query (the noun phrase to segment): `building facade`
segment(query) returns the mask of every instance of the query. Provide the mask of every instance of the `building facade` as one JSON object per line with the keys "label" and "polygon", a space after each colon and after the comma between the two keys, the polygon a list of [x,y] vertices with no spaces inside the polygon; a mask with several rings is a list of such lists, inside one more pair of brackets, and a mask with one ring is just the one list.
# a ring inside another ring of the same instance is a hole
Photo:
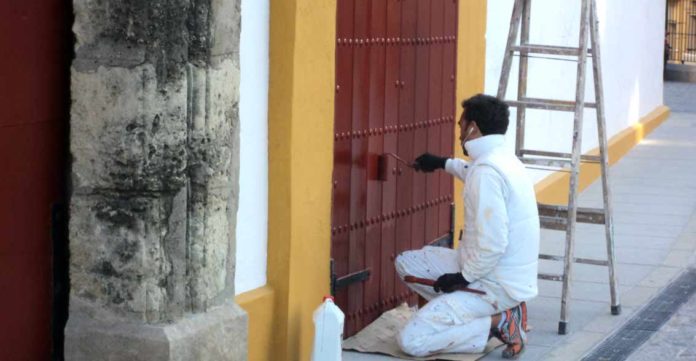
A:
{"label": "building facade", "polygon": [[690,0],[667,0],[666,38],[666,60],[671,61],[685,63],[696,63],[696,1]]}
{"label": "building facade", "polygon": [[[385,152],[409,159],[425,150],[462,156],[457,140],[458,101],[480,92],[495,93],[513,0],[332,0],[244,0],[106,3],[75,0],[71,9],[57,1],[2,4],[9,25],[24,35],[2,43],[8,82],[0,119],[0,154],[9,161],[0,191],[3,246],[0,279],[11,294],[1,301],[7,336],[0,350],[1,359],[44,359],[65,353],[68,359],[89,359],[104,353],[128,359],[206,359],[309,360],[313,334],[312,312],[342,277],[353,275],[356,282],[335,289],[353,333],[395,302],[415,302],[389,273],[390,257],[402,250],[443,239],[452,244],[463,225],[461,184],[412,175]],[[665,1],[599,0],[599,14],[612,164],[666,118],[669,110],[661,105]],[[580,7],[551,0],[533,0],[531,37],[535,42],[576,46]],[[573,97],[575,64],[539,59],[530,63],[530,92],[539,97]],[[564,115],[529,112],[527,140],[536,148],[567,152],[572,121]],[[532,171],[540,201],[559,204],[567,201],[567,175]],[[587,153],[596,152],[596,126],[587,120],[582,148]],[[589,164],[581,173],[583,188],[597,178],[600,171]]]}

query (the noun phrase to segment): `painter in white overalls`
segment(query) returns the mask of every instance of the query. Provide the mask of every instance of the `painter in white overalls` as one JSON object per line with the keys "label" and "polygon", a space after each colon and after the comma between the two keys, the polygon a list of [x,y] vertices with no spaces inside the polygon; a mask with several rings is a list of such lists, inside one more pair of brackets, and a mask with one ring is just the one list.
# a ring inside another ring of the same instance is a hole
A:
{"label": "painter in white overalls", "polygon": [[461,278],[469,287],[485,291],[485,296],[459,291],[448,293],[435,292],[433,287],[408,283],[409,287],[429,301],[408,323],[398,336],[398,341],[404,352],[416,356],[424,356],[438,353],[481,352],[487,343],[492,326],[490,317],[537,296],[537,263],[539,247],[539,220],[533,185],[521,163],[504,144],[509,114],[506,105],[493,97],[478,95],[462,103],[465,109],[460,121],[462,146],[472,161],[450,159],[424,154],[415,161],[416,169],[427,172],[442,168],[465,183],[464,193],[465,219],[463,238],[457,250],[438,247],[428,247],[402,253],[395,260],[396,269],[401,278],[407,275],[436,280],[446,274],[443,282],[455,282]]}

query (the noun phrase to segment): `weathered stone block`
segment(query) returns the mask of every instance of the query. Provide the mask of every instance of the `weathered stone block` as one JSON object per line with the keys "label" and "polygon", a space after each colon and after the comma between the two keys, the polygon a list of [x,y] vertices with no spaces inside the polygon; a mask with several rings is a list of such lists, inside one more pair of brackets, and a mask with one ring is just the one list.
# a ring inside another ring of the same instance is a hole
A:
{"label": "weathered stone block", "polygon": [[229,301],[202,314],[187,315],[179,321],[170,324],[144,325],[127,321],[106,313],[78,299],[71,301],[71,316],[65,331],[65,360],[86,361],[107,359],[113,361],[148,361],[243,360],[247,360],[247,315],[239,306]]}
{"label": "weathered stone block", "polygon": [[234,259],[230,259],[230,244],[229,240],[232,235],[228,215],[229,189],[207,189],[200,194],[205,194],[205,199],[194,200],[192,206],[194,216],[189,224],[191,234],[197,235],[190,239],[189,255],[188,260],[191,265],[188,270],[188,285],[193,311],[203,311],[217,302],[218,296],[222,293],[228,294],[227,290],[233,291],[233,285],[228,282],[229,263],[234,263]]}
{"label": "weathered stone block", "polygon": [[73,158],[70,232],[71,242],[71,305],[68,332],[68,358],[77,359],[152,360],[246,359],[246,322],[242,312],[230,301],[234,293],[235,222],[238,194],[239,150],[239,60],[240,0],[131,0],[116,2],[98,0],[75,0],[76,57],[72,69],[71,150]]}
{"label": "weathered stone block", "polygon": [[157,89],[154,66],[144,65],[132,69],[99,67],[95,72],[72,72],[73,103],[71,111],[71,149],[73,157],[73,185],[78,190],[85,188],[121,189],[132,191],[176,191],[185,185],[188,151],[186,102],[187,98],[186,84],[184,80],[170,85],[165,89]]}
{"label": "weathered stone block", "polygon": [[239,154],[239,142],[234,140],[239,139],[239,118],[238,113],[239,91],[239,65],[237,61],[228,57],[222,58],[218,57],[213,66],[203,70],[191,66],[189,81],[193,84],[203,83],[201,89],[206,89],[205,93],[194,92],[191,97],[190,123],[189,138],[191,152],[188,162],[189,174],[192,184],[232,189],[236,189],[237,177],[231,174],[238,175],[238,163],[233,155]]}
{"label": "weathered stone block", "polygon": [[178,195],[153,197],[139,196],[128,196],[120,194],[76,195],[72,198],[70,226],[71,249],[70,270],[73,295],[106,308],[128,319],[152,322],[169,321],[182,314],[185,300],[186,244],[186,206],[185,191]]}
{"label": "weathered stone block", "polygon": [[215,56],[226,54],[234,54],[236,58],[239,51],[239,42],[232,42],[227,39],[239,39],[241,32],[241,0],[211,0],[211,5],[213,17],[212,22],[213,23],[212,34],[211,55]]}
{"label": "weathered stone block", "polygon": [[76,36],[76,58],[73,64],[79,71],[93,70],[101,66],[124,67],[128,68],[147,63],[155,66],[158,82],[160,86],[183,77],[182,65],[194,59],[206,58],[209,27],[208,16],[210,0],[139,0],[115,1],[73,0],[75,23],[73,30]]}

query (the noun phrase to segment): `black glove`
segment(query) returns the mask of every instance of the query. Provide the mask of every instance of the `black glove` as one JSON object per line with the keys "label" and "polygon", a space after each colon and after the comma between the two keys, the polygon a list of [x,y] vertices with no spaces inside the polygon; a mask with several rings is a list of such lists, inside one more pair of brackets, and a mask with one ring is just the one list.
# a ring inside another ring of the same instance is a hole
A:
{"label": "black glove", "polygon": [[448,158],[436,156],[429,153],[424,153],[415,159],[414,166],[417,171],[432,172],[438,169],[444,169],[446,162]]}
{"label": "black glove", "polygon": [[435,292],[440,292],[451,293],[459,288],[468,286],[469,282],[463,277],[462,273],[458,272],[456,273],[452,273],[444,274],[439,277],[433,286]]}

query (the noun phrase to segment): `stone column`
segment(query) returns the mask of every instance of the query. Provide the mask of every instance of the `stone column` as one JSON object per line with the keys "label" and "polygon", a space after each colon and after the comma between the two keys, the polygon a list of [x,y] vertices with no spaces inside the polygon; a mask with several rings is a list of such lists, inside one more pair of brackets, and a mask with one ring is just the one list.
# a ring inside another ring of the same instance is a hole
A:
{"label": "stone column", "polygon": [[66,360],[246,360],[247,324],[246,314],[234,303],[235,223],[238,197],[239,123],[238,119],[240,0],[74,0],[76,52],[72,68],[71,151],[73,157],[70,226],[70,263],[71,295],[69,320],[66,329]]}

